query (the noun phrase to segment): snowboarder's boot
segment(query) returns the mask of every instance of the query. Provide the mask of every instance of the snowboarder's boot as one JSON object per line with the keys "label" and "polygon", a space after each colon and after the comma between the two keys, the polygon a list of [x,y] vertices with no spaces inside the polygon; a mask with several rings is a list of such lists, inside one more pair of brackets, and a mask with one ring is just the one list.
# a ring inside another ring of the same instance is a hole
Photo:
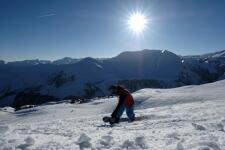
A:
{"label": "snowboarder's boot", "polygon": [[119,118],[110,118],[109,123],[112,124],[119,123]]}
{"label": "snowboarder's boot", "polygon": [[130,123],[134,121],[135,121],[135,116],[131,118],[127,121]]}

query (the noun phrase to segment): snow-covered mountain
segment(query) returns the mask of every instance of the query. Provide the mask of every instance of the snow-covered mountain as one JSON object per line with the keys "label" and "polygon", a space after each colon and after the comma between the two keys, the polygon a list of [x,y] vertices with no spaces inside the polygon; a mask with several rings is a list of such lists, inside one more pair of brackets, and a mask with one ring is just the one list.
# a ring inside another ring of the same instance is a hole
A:
{"label": "snow-covered mountain", "polygon": [[[92,58],[74,59],[66,58],[53,62],[36,60],[32,61],[23,61],[16,65],[9,65],[9,63],[0,65],[0,106],[12,106],[18,108],[23,105],[32,104],[30,105],[35,105],[50,101],[56,101],[60,99],[66,99],[70,98],[77,99],[108,95],[107,90],[108,86],[112,84],[122,84],[132,91],[135,91],[142,88],[147,88],[151,87],[156,88],[168,88],[194,84],[201,84],[224,79],[225,65],[224,51],[206,55],[202,55],[202,57],[192,56],[179,56],[171,52],[164,50],[144,50],[138,51],[124,52],[115,57],[106,59],[96,59]],[[32,64],[30,65],[23,65],[25,64]]]}
{"label": "snow-covered mountain", "polygon": [[223,51],[219,51],[217,52],[211,53],[200,55],[185,56],[182,57],[189,57],[190,59],[190,57],[194,58],[198,58],[201,59],[199,58],[203,59],[212,58],[225,57],[225,50],[221,50]]}
{"label": "snow-covered mountain", "polygon": [[29,60],[19,61],[7,62],[6,66],[7,65],[16,66],[30,66],[37,65],[46,64],[50,64],[51,62],[52,61],[44,60],[34,59],[36,60]]}
{"label": "snow-covered mountain", "polygon": [[113,71],[120,73],[121,77],[124,79],[135,79],[133,78],[140,79],[146,79],[150,78],[153,79],[168,80],[172,80],[176,78],[181,70],[182,65],[181,63],[181,59],[176,55],[168,51],[154,50],[141,50],[143,51],[124,52],[117,56],[104,62],[104,65],[111,70],[114,69]]}
{"label": "snow-covered mountain", "polygon": [[114,98],[96,100],[89,103],[81,104],[60,103],[44,104],[37,107],[24,110],[20,110],[15,112],[11,108],[7,108],[0,110],[0,149],[82,149],[103,150],[107,149],[114,150],[138,150],[147,149],[160,150],[164,149],[169,150],[225,150],[225,138],[224,134],[225,120],[225,79],[211,84],[186,86],[169,89],[143,89],[133,93],[135,101],[135,107],[136,121],[128,124],[125,113],[123,116],[120,123],[113,126],[103,123],[102,116],[109,116],[118,101]]}
{"label": "snow-covered mountain", "polygon": [[81,59],[75,59],[68,57],[64,57],[64,58],[53,61],[52,64],[57,65],[61,65],[72,64],[76,63]]}

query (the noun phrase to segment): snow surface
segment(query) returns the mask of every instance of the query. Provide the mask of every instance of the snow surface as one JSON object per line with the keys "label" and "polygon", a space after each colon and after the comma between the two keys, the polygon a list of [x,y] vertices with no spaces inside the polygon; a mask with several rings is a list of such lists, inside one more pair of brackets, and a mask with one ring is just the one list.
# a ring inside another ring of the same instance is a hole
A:
{"label": "snow surface", "polygon": [[45,105],[15,112],[0,111],[0,149],[92,149],[100,150],[103,149],[113,149],[117,150],[124,149],[147,149],[160,150],[164,149],[169,150],[221,150],[225,149],[225,133],[224,129],[225,123],[225,79],[214,83],[195,86],[187,86],[179,88],[169,89],[143,89],[133,93],[136,103],[135,107],[136,121],[131,123],[127,123],[125,113],[119,125],[110,126],[102,122],[102,117],[110,115],[116,104],[116,98],[96,100],[92,102],[84,104],[72,104],[66,103],[51,105]]}

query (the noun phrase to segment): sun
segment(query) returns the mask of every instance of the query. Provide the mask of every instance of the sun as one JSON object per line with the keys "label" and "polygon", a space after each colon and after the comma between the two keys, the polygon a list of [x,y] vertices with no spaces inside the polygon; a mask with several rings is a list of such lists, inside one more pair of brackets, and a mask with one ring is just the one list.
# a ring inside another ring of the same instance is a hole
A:
{"label": "sun", "polygon": [[147,20],[144,14],[137,12],[132,14],[131,14],[128,19],[128,25],[129,27],[133,32],[138,33],[143,32],[144,28],[145,29],[147,25]]}

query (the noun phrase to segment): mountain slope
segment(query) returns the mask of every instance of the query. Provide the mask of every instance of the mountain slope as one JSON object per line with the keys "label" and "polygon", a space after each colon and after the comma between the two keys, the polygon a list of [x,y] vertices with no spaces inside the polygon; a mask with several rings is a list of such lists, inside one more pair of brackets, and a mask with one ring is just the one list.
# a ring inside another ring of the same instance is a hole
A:
{"label": "mountain slope", "polygon": [[116,99],[103,99],[89,103],[73,105],[66,103],[51,105],[45,105],[30,109],[18,111],[14,113],[0,112],[0,149],[62,149],[81,149],[86,148],[91,149],[160,149],[177,150],[213,149],[218,150],[225,149],[225,139],[224,135],[225,117],[225,96],[224,92],[225,84],[225,79],[218,82],[196,86],[187,86],[179,88],[169,89],[143,89],[132,94],[136,102],[135,111],[137,119],[134,123],[128,123],[124,118],[120,124],[110,127],[105,124],[101,121],[102,117],[110,114],[115,106]]}

